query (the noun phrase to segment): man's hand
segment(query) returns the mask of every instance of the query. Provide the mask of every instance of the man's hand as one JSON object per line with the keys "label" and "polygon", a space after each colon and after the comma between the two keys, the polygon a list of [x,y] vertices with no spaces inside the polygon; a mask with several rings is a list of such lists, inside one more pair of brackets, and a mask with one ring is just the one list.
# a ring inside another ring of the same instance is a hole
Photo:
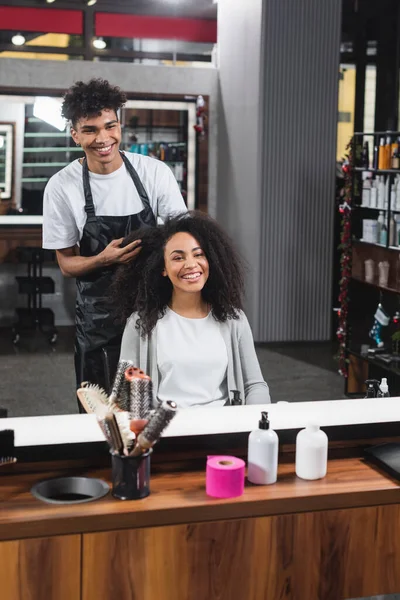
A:
{"label": "man's hand", "polygon": [[120,246],[124,238],[120,238],[110,242],[103,251],[99,254],[99,258],[105,267],[114,264],[126,264],[135,258],[140,251],[141,240],[136,240],[122,248]]}
{"label": "man's hand", "polygon": [[56,250],[57,259],[61,270],[64,276],[69,277],[78,277],[83,276],[97,269],[114,264],[126,264],[133,260],[140,251],[141,240],[136,240],[121,249],[120,245],[124,238],[120,238],[111,242],[102,252],[97,255],[88,257],[80,256],[78,246]]}

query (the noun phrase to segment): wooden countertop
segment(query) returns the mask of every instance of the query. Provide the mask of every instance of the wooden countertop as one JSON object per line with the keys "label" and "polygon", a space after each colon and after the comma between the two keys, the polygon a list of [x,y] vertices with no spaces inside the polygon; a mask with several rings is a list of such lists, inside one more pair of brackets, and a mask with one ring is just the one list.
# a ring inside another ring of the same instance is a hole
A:
{"label": "wooden countertop", "polygon": [[[400,503],[400,484],[357,457],[329,461],[327,478],[312,482],[301,480],[295,476],[293,464],[280,464],[277,484],[269,486],[254,486],[247,483],[243,497],[225,500],[208,498],[205,492],[205,471],[154,474],[151,479],[151,494],[148,498],[137,501],[122,501],[115,499],[109,494],[100,500],[76,505],[53,505],[44,503],[31,496],[30,491],[33,484],[44,479],[72,474],[56,471],[44,473],[8,474],[0,475],[0,540],[111,530],[250,517],[397,503]],[[87,475],[104,479],[110,484],[110,470],[76,470],[73,475]]]}

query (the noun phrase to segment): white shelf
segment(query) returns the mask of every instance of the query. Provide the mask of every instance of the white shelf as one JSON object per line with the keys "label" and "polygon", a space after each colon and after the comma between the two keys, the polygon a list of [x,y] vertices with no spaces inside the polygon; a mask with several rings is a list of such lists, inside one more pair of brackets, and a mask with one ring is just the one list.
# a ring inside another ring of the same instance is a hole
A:
{"label": "white shelf", "polygon": [[2,215],[0,218],[0,225],[43,225],[43,216],[25,215]]}
{"label": "white shelf", "polygon": [[47,177],[33,177],[31,178],[22,178],[21,181],[23,183],[29,183],[42,182],[46,182],[50,179]]}
{"label": "white shelf", "polygon": [[71,163],[67,162],[57,162],[59,163],[53,162],[55,163],[23,163],[22,167],[31,168],[52,167],[62,167],[66,166]]}
{"label": "white shelf", "polygon": [[65,132],[55,133],[43,133],[37,132],[39,133],[26,133],[25,132],[24,137],[29,138],[46,137],[51,138],[64,137],[68,137],[70,133]]}
{"label": "white shelf", "polygon": [[79,152],[83,153],[82,148],[80,147],[35,147],[33,148],[24,148],[24,153],[49,152]]}

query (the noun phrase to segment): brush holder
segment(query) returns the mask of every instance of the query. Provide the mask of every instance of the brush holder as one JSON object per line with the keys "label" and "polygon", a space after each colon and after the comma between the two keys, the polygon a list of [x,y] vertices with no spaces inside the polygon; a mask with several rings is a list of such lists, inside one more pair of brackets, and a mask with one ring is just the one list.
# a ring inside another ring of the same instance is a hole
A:
{"label": "brush holder", "polygon": [[135,500],[147,497],[150,493],[150,458],[151,450],[147,450],[145,453],[139,456],[125,456],[111,453],[112,465],[112,495],[117,498],[123,500]]}

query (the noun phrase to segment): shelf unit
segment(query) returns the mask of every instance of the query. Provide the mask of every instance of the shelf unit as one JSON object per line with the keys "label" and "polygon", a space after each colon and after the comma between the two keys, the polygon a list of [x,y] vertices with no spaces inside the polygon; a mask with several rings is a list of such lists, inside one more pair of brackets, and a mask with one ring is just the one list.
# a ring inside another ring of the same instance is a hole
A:
{"label": "shelf unit", "polygon": [[198,181],[198,162],[197,139],[194,127],[196,123],[196,101],[195,97],[182,101],[150,100],[129,100],[121,111],[122,138],[121,149],[148,155],[163,161],[170,167],[177,181],[186,204],[190,209],[197,208],[199,204]]}
{"label": "shelf unit", "polygon": [[50,177],[74,160],[83,156],[82,148],[75,146],[68,128],[63,131],[58,131],[51,125],[33,116],[33,104],[25,104],[25,126],[21,184],[22,188],[21,201],[24,213],[41,216],[43,204],[43,192]]}
{"label": "shelf unit", "polygon": [[[388,378],[391,395],[400,395],[400,361],[392,352],[392,343],[391,336],[398,327],[392,322],[383,330],[384,352],[371,354],[376,345],[368,335],[373,323],[374,315],[378,304],[382,303],[387,313],[392,317],[395,312],[400,309],[400,245],[391,246],[390,230],[391,216],[400,214],[400,210],[393,206],[391,191],[396,175],[400,174],[400,169],[375,169],[357,164],[353,167],[351,226],[352,236],[351,279],[349,283],[347,328],[346,337],[346,354],[349,361],[349,375],[346,381],[345,392],[349,395],[363,395],[365,389],[363,384],[366,378]],[[387,195],[385,208],[370,207],[362,204],[362,185],[364,172],[375,176],[384,177]],[[365,218],[376,220],[382,210],[387,230],[386,244],[373,243],[362,239],[362,222]],[[363,146],[364,138],[373,136],[374,144],[379,146],[379,139],[390,135],[395,142],[400,136],[400,132],[354,133],[352,149],[356,161],[361,154],[360,150]],[[379,279],[378,265],[381,261],[389,263],[389,274],[387,284],[383,286]],[[374,277],[372,281],[366,281],[365,260],[372,260],[374,264]],[[387,362],[378,358],[382,353],[386,356]],[[398,242],[397,230],[394,242]]]}
{"label": "shelf unit", "polygon": [[43,264],[46,262],[55,262],[55,252],[36,247],[20,246],[16,250],[18,262],[27,264],[27,276],[17,276],[18,293],[26,296],[26,307],[16,308],[17,320],[13,327],[13,343],[18,344],[20,340],[20,336],[26,331],[39,329],[43,334],[47,336],[50,343],[53,344],[57,341],[57,330],[54,323],[54,314],[51,309],[43,306],[43,294],[55,294],[55,284],[53,279],[47,276],[43,276]]}

